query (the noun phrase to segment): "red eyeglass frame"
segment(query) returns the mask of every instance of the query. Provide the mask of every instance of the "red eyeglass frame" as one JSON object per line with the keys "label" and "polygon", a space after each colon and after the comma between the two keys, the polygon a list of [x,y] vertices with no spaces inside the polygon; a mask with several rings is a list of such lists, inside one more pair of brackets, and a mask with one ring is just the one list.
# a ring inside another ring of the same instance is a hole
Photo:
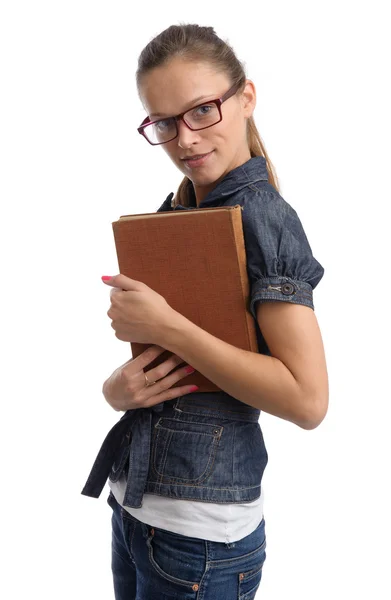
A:
{"label": "red eyeglass frame", "polygon": [[[137,129],[137,131],[152,145],[159,145],[167,143],[171,141],[177,137],[179,132],[177,122],[182,119],[185,124],[190,130],[195,131],[202,130],[213,126],[222,121],[221,104],[234,95],[240,87],[240,84],[235,84],[220,98],[205,101],[175,116],[158,119],[151,121],[148,115]],[[219,111],[220,117],[219,121],[205,127],[194,129],[187,124],[183,117],[188,112],[206,104],[210,104],[211,103],[215,103]],[[176,135],[172,138],[164,142],[153,143],[148,138],[144,131],[145,128],[150,125],[166,119],[174,119],[176,127]]]}

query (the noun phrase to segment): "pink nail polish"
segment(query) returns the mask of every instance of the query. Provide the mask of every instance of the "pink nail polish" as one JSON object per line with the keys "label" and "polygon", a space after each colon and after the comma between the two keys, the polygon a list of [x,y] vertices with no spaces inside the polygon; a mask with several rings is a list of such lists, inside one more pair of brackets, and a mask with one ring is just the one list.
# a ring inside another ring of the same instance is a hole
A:
{"label": "pink nail polish", "polygon": [[100,278],[104,281],[110,280],[112,277],[110,276],[103,276]]}
{"label": "pink nail polish", "polygon": [[200,388],[197,386],[193,386],[190,388],[190,392],[193,392],[198,390]]}
{"label": "pink nail polish", "polygon": [[193,367],[189,366],[188,365],[185,369],[186,372],[188,373],[192,373],[196,370]]}

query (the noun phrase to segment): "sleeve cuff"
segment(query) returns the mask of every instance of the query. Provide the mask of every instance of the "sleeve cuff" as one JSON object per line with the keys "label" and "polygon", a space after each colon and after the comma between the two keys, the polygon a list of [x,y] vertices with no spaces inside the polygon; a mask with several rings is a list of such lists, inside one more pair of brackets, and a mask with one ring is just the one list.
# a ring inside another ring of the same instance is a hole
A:
{"label": "sleeve cuff", "polygon": [[259,279],[256,283],[252,285],[250,300],[249,310],[255,320],[257,319],[255,309],[256,302],[275,301],[281,301],[304,305],[314,309],[313,298],[313,288],[309,283],[292,279],[288,277],[271,277]]}

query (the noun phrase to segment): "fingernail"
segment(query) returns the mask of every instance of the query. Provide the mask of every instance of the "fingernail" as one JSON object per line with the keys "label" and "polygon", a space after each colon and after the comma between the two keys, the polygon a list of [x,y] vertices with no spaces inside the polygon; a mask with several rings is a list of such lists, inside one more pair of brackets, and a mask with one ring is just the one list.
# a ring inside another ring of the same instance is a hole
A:
{"label": "fingernail", "polygon": [[189,366],[188,365],[185,369],[185,370],[187,373],[191,373],[195,371],[195,369],[193,367]]}
{"label": "fingernail", "polygon": [[104,281],[109,280],[113,277],[109,276],[102,276],[101,279]]}
{"label": "fingernail", "polygon": [[193,386],[190,388],[190,392],[193,392],[198,390],[200,388],[197,386]]}

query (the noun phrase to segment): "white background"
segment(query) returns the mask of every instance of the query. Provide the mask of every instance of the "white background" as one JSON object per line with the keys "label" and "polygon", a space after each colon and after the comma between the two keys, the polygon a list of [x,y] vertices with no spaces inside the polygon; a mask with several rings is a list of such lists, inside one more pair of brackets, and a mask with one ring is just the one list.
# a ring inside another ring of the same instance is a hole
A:
{"label": "white background", "polygon": [[0,427],[2,471],[1,543],[3,547],[0,592],[4,599],[76,600],[113,598],[110,564],[111,527],[107,485],[98,501],[79,494],[104,436],[120,416],[103,400],[102,382],[130,356],[130,345],[116,339],[108,318],[109,292],[100,275],[118,273],[111,223],[124,213],[154,212],[183,178],[161,149],[150,147],[135,130],[145,115],[136,93],[135,75],[140,50],[164,28],[182,21],[214,26],[218,35],[232,44],[257,90],[256,123],[280,179],[282,196],[298,211],[315,256],[325,268],[324,278],[314,292],[315,307],[326,349],[330,381],[330,408],[322,426],[309,432],[266,413],[260,416],[270,460],[264,476],[267,558],[257,598],[265,600],[389,598],[390,472],[389,464],[390,342],[389,316],[390,284],[389,217],[390,105],[386,2],[255,1],[239,4],[170,2],[136,5],[128,1],[3,1],[0,11],[1,295],[2,395]]}

